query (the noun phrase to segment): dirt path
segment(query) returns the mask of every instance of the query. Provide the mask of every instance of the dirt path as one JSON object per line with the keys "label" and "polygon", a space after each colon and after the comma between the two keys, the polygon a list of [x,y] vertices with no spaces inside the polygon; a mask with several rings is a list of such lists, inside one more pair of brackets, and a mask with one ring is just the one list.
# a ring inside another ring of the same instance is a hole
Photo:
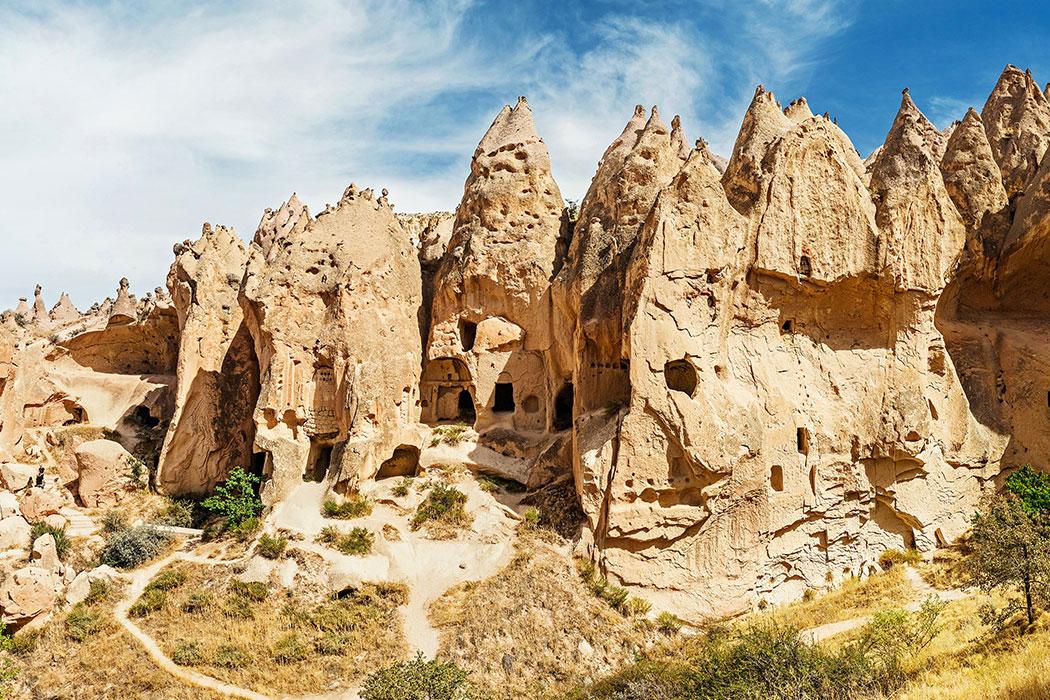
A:
{"label": "dirt path", "polygon": [[[905,610],[913,612],[918,610],[929,596],[935,596],[945,602],[954,601],[967,597],[972,594],[962,589],[941,590],[932,586],[924,580],[919,572],[908,566],[905,570],[906,578],[918,595],[916,599],[903,606]],[[819,642],[845,632],[861,627],[871,619],[873,615],[865,615],[814,627],[801,632],[802,638],[811,643]]]}

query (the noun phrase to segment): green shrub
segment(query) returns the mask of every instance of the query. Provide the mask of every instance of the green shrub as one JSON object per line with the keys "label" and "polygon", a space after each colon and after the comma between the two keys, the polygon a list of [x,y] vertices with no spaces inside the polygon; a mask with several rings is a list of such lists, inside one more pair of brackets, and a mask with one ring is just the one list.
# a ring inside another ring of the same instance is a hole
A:
{"label": "green shrub", "polygon": [[183,641],[178,644],[171,654],[172,661],[178,665],[183,666],[199,666],[206,662],[205,655],[198,642],[194,641]]}
{"label": "green shrub", "polygon": [[538,508],[530,506],[522,514],[522,526],[526,529],[531,530],[535,529],[539,526],[541,519],[541,513]]}
{"label": "green shrub", "polygon": [[38,630],[22,631],[18,634],[13,636],[9,635],[5,632],[0,632],[0,651],[6,651],[16,656],[24,656],[30,654],[35,651],[42,637],[42,632]]}
{"label": "green shrub", "polygon": [[252,538],[262,524],[261,520],[256,517],[250,517],[232,525],[228,525],[227,532],[239,541],[244,542]]}
{"label": "green shrub", "polygon": [[314,650],[321,655],[338,656],[343,654],[349,641],[347,635],[336,633],[325,633],[314,641]]}
{"label": "green shrub", "polygon": [[249,620],[254,619],[255,615],[254,603],[249,599],[237,596],[229,596],[222,610],[224,616],[235,619]]}
{"label": "green shrub", "polygon": [[330,499],[325,501],[323,505],[323,515],[328,518],[347,519],[352,519],[366,516],[371,514],[373,506],[370,500],[365,497],[355,493],[348,496],[346,500],[342,502],[335,501]]}
{"label": "green shrub", "polygon": [[33,525],[31,529],[31,540],[34,542],[40,537],[49,533],[55,539],[56,551],[60,560],[65,560],[66,556],[69,551],[72,544],[66,533],[65,527],[55,527],[44,522],[38,522]]}
{"label": "green shrub", "polygon": [[212,605],[213,599],[209,593],[203,592],[194,592],[184,601],[181,607],[183,612],[193,614],[201,612],[207,609]]}
{"label": "green shrub", "polygon": [[126,475],[129,482],[136,488],[145,488],[147,485],[147,481],[149,474],[149,470],[143,460],[130,454],[125,459],[125,464],[128,470]]}
{"label": "green shrub", "polygon": [[170,591],[175,589],[182,585],[186,579],[186,574],[180,570],[168,570],[158,575],[148,583],[145,589],[146,591],[153,590]]}
{"label": "green shrub", "polygon": [[77,604],[70,611],[65,620],[65,633],[67,638],[77,642],[83,642],[103,628],[104,622],[102,615],[91,610],[83,604]]}
{"label": "green shrub", "polygon": [[225,644],[218,647],[212,660],[212,665],[224,668],[241,668],[247,666],[251,661],[249,654],[239,646],[231,644]]}
{"label": "green shrub", "polygon": [[677,634],[680,630],[683,624],[680,618],[672,613],[664,611],[658,614],[656,618],[656,625],[658,630],[664,634],[669,635]]}
{"label": "green shrub", "polygon": [[355,527],[348,533],[340,537],[335,543],[335,547],[344,554],[351,555],[364,555],[369,554],[372,550],[374,542],[374,534],[365,528],[359,527]]}
{"label": "green shrub", "polygon": [[226,518],[228,525],[232,527],[238,526],[246,520],[257,517],[262,510],[262,503],[255,489],[260,480],[259,477],[246,471],[241,467],[235,467],[228,475],[225,481],[217,486],[214,494],[203,501],[201,505],[206,509]]}
{"label": "green shrub", "polygon": [[243,598],[257,603],[266,600],[269,594],[268,586],[263,582],[258,581],[246,582],[234,580],[230,582],[230,591],[231,595]]}
{"label": "green shrub", "polygon": [[485,695],[469,680],[469,672],[461,669],[452,662],[443,662],[425,659],[419,652],[415,659],[396,663],[369,675],[360,691],[361,700],[481,700]]}
{"label": "green shrub", "polygon": [[276,641],[272,649],[273,660],[280,664],[289,664],[304,660],[308,657],[308,649],[294,632],[283,637]]}
{"label": "green shrub", "polygon": [[143,618],[154,612],[161,610],[164,606],[166,601],[166,595],[165,591],[158,589],[149,589],[144,591],[142,595],[129,609],[128,613],[131,617],[138,618]]}
{"label": "green shrub", "polygon": [[438,521],[457,526],[463,526],[469,523],[469,518],[464,507],[467,501],[467,495],[455,488],[441,483],[436,483],[419,506],[411,522],[411,529],[416,530],[430,522]]}
{"label": "green shrub", "polygon": [[104,532],[109,533],[114,533],[126,530],[128,529],[127,516],[123,511],[115,510],[111,510],[104,513],[102,520],[102,524]]}
{"label": "green shrub", "polygon": [[154,519],[154,524],[176,527],[190,528],[194,527],[198,521],[196,514],[198,503],[192,499],[184,498],[170,498],[166,507]]}
{"label": "green shrub", "polygon": [[630,616],[643,616],[648,614],[651,609],[651,605],[647,600],[631,596],[626,602],[623,609],[624,613]]}
{"label": "green shrub", "polygon": [[325,526],[320,532],[315,539],[316,542],[323,544],[332,544],[340,537],[341,532],[336,526]]}
{"label": "green shrub", "polygon": [[1032,469],[1030,465],[1026,465],[1009,476],[1005,482],[1005,490],[1019,498],[1025,510],[1030,513],[1043,512],[1050,512],[1050,474],[1039,472]]}
{"label": "green shrub", "polygon": [[274,560],[280,558],[284,552],[288,543],[288,539],[282,536],[274,537],[264,533],[259,539],[255,550],[262,556],[268,559]]}
{"label": "green shrub", "polygon": [[443,443],[452,446],[458,446],[465,438],[467,433],[472,427],[464,423],[457,423],[455,424],[441,425],[433,427],[433,435],[430,446],[435,447]]}
{"label": "green shrub", "polygon": [[170,535],[155,528],[147,525],[115,531],[111,533],[106,545],[102,552],[101,561],[105,564],[119,568],[127,569],[134,568],[156,557],[170,541]]}
{"label": "green shrub", "polygon": [[408,495],[410,486],[412,482],[412,478],[403,478],[392,488],[392,494],[396,497],[403,497]]}
{"label": "green shrub", "polygon": [[110,592],[110,586],[109,582],[103,579],[90,580],[88,597],[83,601],[88,605],[94,605],[107,599]]}

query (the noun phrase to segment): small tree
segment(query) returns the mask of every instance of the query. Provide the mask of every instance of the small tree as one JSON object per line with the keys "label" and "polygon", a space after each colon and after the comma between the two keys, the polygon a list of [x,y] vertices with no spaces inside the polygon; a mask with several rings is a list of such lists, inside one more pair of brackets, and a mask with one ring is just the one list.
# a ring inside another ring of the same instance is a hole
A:
{"label": "small tree", "polygon": [[[1043,512],[1029,510],[1022,499],[1010,493],[990,501],[984,511],[974,516],[972,533],[973,555],[970,559],[970,567],[976,581],[983,590],[1002,589],[1019,591],[1023,598],[1023,605],[1029,624],[1035,623],[1035,607],[1046,603],[1050,589],[1050,523]],[[1019,608],[1015,601],[1001,614],[1000,619],[1004,619]]]}
{"label": "small tree", "polygon": [[214,494],[203,501],[202,506],[209,510],[225,517],[229,526],[236,526],[251,518],[255,518],[262,511],[262,503],[255,490],[255,486],[260,480],[256,475],[248,473],[241,467],[235,467],[229,474],[226,481],[216,487]]}
{"label": "small tree", "polygon": [[422,653],[418,653],[415,659],[399,662],[370,674],[359,693],[363,700],[480,700],[484,697],[480,691],[469,679],[469,673],[459,668],[452,662],[440,662],[436,660],[425,660]]}
{"label": "small tree", "polygon": [[1009,476],[1005,482],[1005,489],[1019,498],[1022,506],[1027,512],[1033,514],[1039,512],[1050,513],[1050,475],[1033,470],[1030,465],[1026,465]]}

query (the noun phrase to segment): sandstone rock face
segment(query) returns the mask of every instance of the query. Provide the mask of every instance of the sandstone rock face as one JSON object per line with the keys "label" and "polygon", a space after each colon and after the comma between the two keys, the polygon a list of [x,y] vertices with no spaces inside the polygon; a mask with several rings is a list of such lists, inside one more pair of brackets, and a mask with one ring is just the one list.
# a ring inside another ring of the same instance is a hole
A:
{"label": "sandstone rock face", "polygon": [[[783,109],[765,88],[757,89],[728,162],[712,154],[702,140],[689,150],[682,123],[639,108],[603,156],[574,221],[551,174],[550,158],[524,99],[500,112],[477,148],[456,214],[395,215],[385,196],[352,187],[314,219],[295,194],[277,210],[267,210],[248,249],[228,229],[207,227],[198,242],[177,244],[167,294],[158,289],[138,302],[124,280],[116,296],[80,315],[63,299],[48,315],[39,288],[33,302],[0,316],[0,477],[15,490],[46,464],[49,488],[28,490],[18,506],[0,500],[0,544],[25,547],[29,524],[53,516],[64,502],[53,481],[112,495],[120,482],[113,467],[80,468],[103,434],[144,455],[171,418],[159,459],[158,486],[171,493],[208,491],[237,464],[263,476],[263,501],[273,505],[307,478],[342,494],[369,479],[409,475],[447,455],[535,486],[572,475],[586,522],[580,546],[608,576],[670,611],[696,618],[731,615],[876,570],[881,552],[910,546],[927,553],[962,534],[979,502],[1013,468],[1050,453],[1047,404],[1050,357],[1050,103],[1030,75],[1008,65],[980,114],[974,110],[939,132],[905,92],[885,142],[862,162],[845,133],[800,98]],[[5,619],[23,621],[49,608],[49,567],[32,566],[5,580],[0,596]],[[474,426],[463,446],[441,445],[439,423]],[[83,595],[83,576],[69,600]]]}
{"label": "sandstone rock face", "polygon": [[461,420],[474,424],[480,432],[498,423],[520,431],[544,432],[548,427],[555,391],[548,386],[545,359],[551,344],[548,286],[555,270],[564,206],[558,187],[551,176],[548,150],[536,132],[529,104],[522,97],[513,109],[505,105],[477,147],[442,266],[437,273],[426,367],[422,383],[423,421]]}
{"label": "sandstone rock face", "polygon": [[178,318],[180,343],[174,413],[161,452],[157,486],[167,493],[208,493],[235,466],[247,467],[251,464],[254,434],[253,415],[259,392],[259,372],[253,344],[237,299],[248,254],[246,247],[230,228],[205,224],[200,240],[190,246],[180,246],[168,277],[168,285]]}
{"label": "sandstone rock face", "polygon": [[268,503],[277,501],[305,477],[325,479],[340,491],[374,475],[399,445],[418,446],[418,384],[422,349],[417,314],[421,301],[421,279],[417,252],[384,197],[375,198],[371,190],[359,192],[351,185],[338,204],[312,219],[306,209],[290,203],[265,217],[250,249],[240,300],[259,362],[262,386],[255,409],[255,450],[263,455],[262,471],[269,478],[262,494]]}
{"label": "sandstone rock face", "polygon": [[19,626],[40,615],[48,612],[53,608],[57,593],[61,588],[62,582],[58,574],[38,566],[29,566],[13,571],[0,585],[0,619],[3,623]]}
{"label": "sandstone rock face", "polygon": [[124,498],[132,455],[117,442],[102,439],[85,442],[77,447],[75,453],[78,465],[78,493],[80,500],[85,506],[94,508],[114,505]]}

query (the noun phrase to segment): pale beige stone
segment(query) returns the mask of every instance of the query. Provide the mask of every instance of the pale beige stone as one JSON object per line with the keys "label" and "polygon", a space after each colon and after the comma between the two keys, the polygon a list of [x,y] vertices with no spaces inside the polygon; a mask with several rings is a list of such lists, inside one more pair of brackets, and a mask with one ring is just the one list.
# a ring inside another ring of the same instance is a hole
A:
{"label": "pale beige stone", "polygon": [[75,452],[79,470],[78,493],[81,502],[88,507],[112,506],[120,502],[126,493],[130,471],[129,461],[132,455],[118,443],[108,440],[92,440],[79,445]]}

